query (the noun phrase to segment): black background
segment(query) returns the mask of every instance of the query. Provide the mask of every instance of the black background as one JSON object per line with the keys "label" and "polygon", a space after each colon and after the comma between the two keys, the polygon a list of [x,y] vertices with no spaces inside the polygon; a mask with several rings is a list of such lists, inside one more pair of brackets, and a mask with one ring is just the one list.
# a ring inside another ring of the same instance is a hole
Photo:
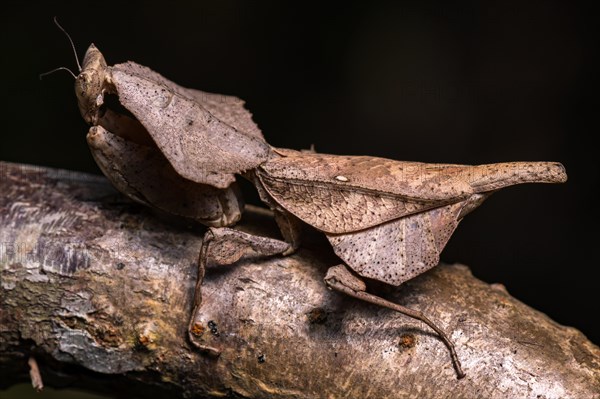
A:
{"label": "black background", "polygon": [[337,4],[302,3],[227,1],[166,2],[155,1],[123,2],[3,3],[1,27],[3,96],[0,159],[99,173],[84,142],[87,127],[78,113],[71,76],[61,71],[40,81],[37,74],[59,66],[77,67],[65,36],[52,24],[54,14],[73,37],[80,57],[93,41],[111,64],[132,60],[148,66],[181,85],[243,97],[270,145],[300,149],[315,144],[318,152],[383,156],[392,159],[472,164],[522,160],[548,160],[564,162],[569,175],[568,184],[519,186],[499,192],[464,220],[442,255],[444,261],[467,263],[481,280],[505,284],[511,294],[546,313],[559,322],[579,328],[596,343],[600,342],[597,266],[598,208],[592,192],[598,188],[597,150],[590,141],[598,131],[594,123],[592,58],[595,23],[592,11],[574,3],[541,1],[525,2],[490,1],[469,3],[393,2],[348,2]]}

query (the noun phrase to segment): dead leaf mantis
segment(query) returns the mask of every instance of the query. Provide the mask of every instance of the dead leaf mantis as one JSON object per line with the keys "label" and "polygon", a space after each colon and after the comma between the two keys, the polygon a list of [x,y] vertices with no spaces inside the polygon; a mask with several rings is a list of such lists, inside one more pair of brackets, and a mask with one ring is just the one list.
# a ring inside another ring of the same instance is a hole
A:
{"label": "dead leaf mantis", "polygon": [[[562,164],[549,162],[515,162],[476,166],[406,162],[367,156],[340,156],[273,148],[269,146],[240,99],[180,87],[150,69],[131,62],[108,66],[99,50],[92,44],[87,51],[75,83],[79,108],[84,119],[91,124],[87,139],[94,158],[105,174],[118,189],[133,199],[162,212],[194,220],[210,227],[203,238],[193,311],[189,326],[189,338],[194,345],[213,356],[221,352],[203,337],[208,321],[203,319],[201,289],[206,265],[209,260],[217,264],[232,264],[249,252],[266,256],[291,254],[300,244],[300,227],[303,222],[324,233],[343,264],[329,268],[324,280],[330,288],[370,303],[391,309],[424,322],[436,332],[448,348],[458,377],[463,378],[464,374],[453,344],[442,329],[422,314],[367,292],[362,277],[397,286],[439,264],[439,255],[462,218],[478,206],[492,193],[504,187],[522,183],[559,183],[567,180]],[[254,184],[261,198],[272,210],[285,241],[255,236],[229,228],[239,220],[243,205],[235,185],[235,175],[242,175]],[[107,106],[106,96],[117,96],[119,107]]]}

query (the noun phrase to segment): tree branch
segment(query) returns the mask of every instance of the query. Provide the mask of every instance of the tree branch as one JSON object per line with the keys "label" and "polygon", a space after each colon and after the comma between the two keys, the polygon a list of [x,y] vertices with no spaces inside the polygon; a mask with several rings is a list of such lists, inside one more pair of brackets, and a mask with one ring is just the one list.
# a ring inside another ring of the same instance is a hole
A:
{"label": "tree branch", "polygon": [[[35,355],[45,386],[71,385],[120,395],[162,391],[189,397],[316,398],[495,397],[600,398],[600,350],[577,330],[560,325],[511,297],[501,285],[489,285],[474,278],[464,265],[442,265],[396,289],[373,285],[390,300],[420,311],[442,326],[453,341],[468,377],[457,381],[446,346],[425,325],[396,313],[365,304],[327,289],[322,280],[327,267],[337,262],[330,249],[318,235],[310,234],[305,245],[295,256],[243,261],[234,266],[208,270],[204,290],[204,312],[215,323],[204,334],[223,351],[217,360],[193,351],[186,338],[202,231],[169,225],[117,194],[103,178],[83,174],[0,162],[0,354],[1,388],[28,378],[28,358]],[[272,232],[271,221],[260,212],[248,212],[245,228]]]}

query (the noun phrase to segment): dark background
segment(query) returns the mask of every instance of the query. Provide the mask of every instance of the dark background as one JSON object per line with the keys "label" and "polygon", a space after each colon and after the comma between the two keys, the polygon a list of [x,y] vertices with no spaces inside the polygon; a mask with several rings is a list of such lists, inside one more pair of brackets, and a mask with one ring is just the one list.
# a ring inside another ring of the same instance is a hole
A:
{"label": "dark background", "polygon": [[498,193],[463,221],[441,258],[446,261],[466,263],[481,280],[505,284],[510,293],[562,323],[577,327],[596,343],[600,342],[597,266],[598,206],[592,192],[598,188],[597,149],[590,143],[597,130],[594,115],[591,60],[595,24],[592,11],[574,3],[541,1],[521,2],[492,1],[454,4],[423,2],[347,2],[338,6],[318,4],[232,1],[161,2],[157,1],[124,2],[4,3],[1,23],[3,96],[0,159],[99,173],[84,142],[87,128],[77,110],[72,77],[61,71],[40,81],[37,74],[59,66],[76,67],[67,39],[51,22],[55,14],[74,39],[80,58],[91,41],[103,52],[109,64],[132,60],[148,66],[181,85],[243,97],[270,145],[300,149],[315,144],[318,152],[383,156],[394,159],[472,164],[522,160],[548,160],[564,162],[569,175],[568,184],[518,186]]}

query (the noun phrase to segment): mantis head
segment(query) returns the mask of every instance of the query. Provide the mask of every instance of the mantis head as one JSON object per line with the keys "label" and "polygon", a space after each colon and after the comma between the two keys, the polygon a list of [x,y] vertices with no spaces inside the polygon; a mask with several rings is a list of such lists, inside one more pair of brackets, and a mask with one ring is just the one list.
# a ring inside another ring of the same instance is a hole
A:
{"label": "mantis head", "polygon": [[109,74],[107,74],[107,65],[102,53],[98,50],[94,44],[91,44],[85,54],[81,71],[77,77],[75,83],[75,92],[77,97],[79,110],[86,123],[97,126],[100,115],[100,109],[104,102],[104,95],[107,90]]}

